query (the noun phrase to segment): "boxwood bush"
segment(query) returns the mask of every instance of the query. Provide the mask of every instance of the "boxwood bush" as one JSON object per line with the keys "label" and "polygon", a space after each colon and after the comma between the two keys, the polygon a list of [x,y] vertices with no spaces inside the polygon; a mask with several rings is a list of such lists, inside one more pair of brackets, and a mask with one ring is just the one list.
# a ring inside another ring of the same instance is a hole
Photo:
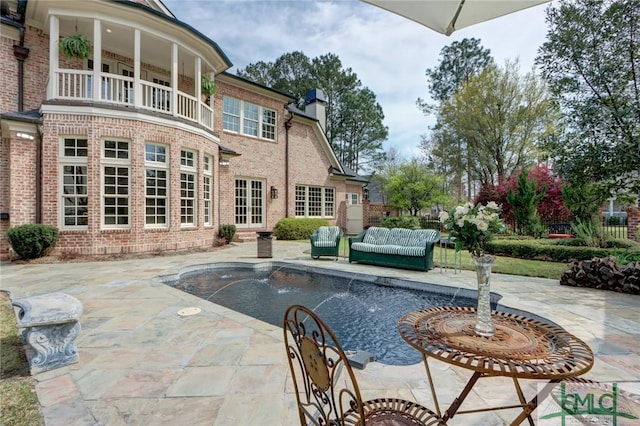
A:
{"label": "boxwood bush", "polygon": [[329,221],[325,219],[307,218],[284,218],[277,222],[274,228],[274,236],[280,240],[304,240],[309,239],[314,231],[321,226],[328,226],[330,225]]}
{"label": "boxwood bush", "polygon": [[236,226],[233,224],[220,224],[219,229],[219,233],[220,237],[225,239],[226,244],[229,244],[233,239],[236,232]]}
{"label": "boxwood bush", "polygon": [[41,257],[47,253],[49,249],[53,247],[57,241],[59,232],[57,228],[49,225],[39,224],[26,224],[12,228],[7,231],[7,236],[10,244],[15,252],[23,259],[33,259]]}

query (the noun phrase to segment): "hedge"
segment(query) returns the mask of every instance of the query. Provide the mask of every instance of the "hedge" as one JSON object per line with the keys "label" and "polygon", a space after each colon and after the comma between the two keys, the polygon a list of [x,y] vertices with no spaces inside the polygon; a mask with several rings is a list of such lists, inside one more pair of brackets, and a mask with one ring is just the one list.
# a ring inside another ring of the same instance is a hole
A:
{"label": "hedge", "polygon": [[308,240],[316,229],[321,226],[329,226],[330,224],[327,219],[305,218],[284,218],[277,222],[274,228],[274,236],[280,240]]}
{"label": "hedge", "polygon": [[7,237],[13,249],[18,255],[24,259],[33,259],[44,256],[50,248],[54,246],[57,241],[59,232],[57,228],[49,225],[39,224],[27,224],[11,228],[7,232]]}
{"label": "hedge", "polygon": [[571,260],[588,260],[594,258],[601,258],[611,256],[617,256],[623,254],[626,260],[631,261],[640,261],[640,250],[636,249],[604,248],[597,248],[582,246],[573,246],[558,244],[542,244],[534,242],[529,243],[522,240],[494,240],[487,245],[487,251],[495,255],[527,259],[546,260],[561,262],[567,262]]}

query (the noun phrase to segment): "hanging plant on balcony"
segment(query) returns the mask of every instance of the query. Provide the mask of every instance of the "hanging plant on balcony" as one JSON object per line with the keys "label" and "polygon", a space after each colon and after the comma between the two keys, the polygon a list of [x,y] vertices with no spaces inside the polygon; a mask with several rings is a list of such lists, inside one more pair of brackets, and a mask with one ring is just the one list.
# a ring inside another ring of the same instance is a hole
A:
{"label": "hanging plant on balcony", "polygon": [[89,57],[90,53],[91,46],[89,40],[83,35],[78,33],[74,33],[64,37],[60,40],[59,45],[61,52],[70,58],[74,58],[85,59]]}
{"label": "hanging plant on balcony", "polygon": [[201,90],[202,94],[208,97],[213,96],[217,92],[218,88],[217,84],[212,79],[207,76],[202,76],[201,81]]}

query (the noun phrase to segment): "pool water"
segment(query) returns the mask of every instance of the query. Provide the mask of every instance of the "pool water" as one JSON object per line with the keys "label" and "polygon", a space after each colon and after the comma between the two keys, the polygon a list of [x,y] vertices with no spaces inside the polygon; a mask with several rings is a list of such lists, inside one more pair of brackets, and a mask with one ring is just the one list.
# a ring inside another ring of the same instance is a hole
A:
{"label": "pool water", "polygon": [[475,292],[442,286],[370,276],[340,273],[319,268],[280,265],[271,263],[259,265],[237,264],[227,267],[210,267],[180,275],[178,280],[164,282],[183,291],[277,326],[281,327],[285,310],[292,304],[299,304],[311,309],[323,318],[334,331],[345,350],[363,350],[373,354],[379,362],[394,365],[409,365],[422,361],[419,352],[409,346],[398,334],[397,323],[402,315],[410,311],[436,306],[476,306]]}

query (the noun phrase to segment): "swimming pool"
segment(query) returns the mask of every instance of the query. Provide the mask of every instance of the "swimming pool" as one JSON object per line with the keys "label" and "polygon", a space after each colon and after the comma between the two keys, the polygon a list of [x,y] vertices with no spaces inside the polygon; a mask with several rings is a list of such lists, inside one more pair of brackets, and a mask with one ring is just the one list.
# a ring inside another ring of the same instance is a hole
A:
{"label": "swimming pool", "polygon": [[[161,277],[164,283],[181,290],[277,326],[282,326],[282,319],[286,308],[293,304],[300,304],[310,308],[321,316],[335,332],[345,350],[363,350],[374,354],[379,362],[394,365],[409,365],[421,362],[421,355],[402,340],[397,329],[398,319],[407,312],[433,306],[476,306],[475,291],[376,276],[348,273],[320,268],[276,262],[269,262],[260,264],[226,263],[203,265],[199,268],[195,267],[176,276]],[[492,303],[494,309],[500,296],[493,294]]]}

